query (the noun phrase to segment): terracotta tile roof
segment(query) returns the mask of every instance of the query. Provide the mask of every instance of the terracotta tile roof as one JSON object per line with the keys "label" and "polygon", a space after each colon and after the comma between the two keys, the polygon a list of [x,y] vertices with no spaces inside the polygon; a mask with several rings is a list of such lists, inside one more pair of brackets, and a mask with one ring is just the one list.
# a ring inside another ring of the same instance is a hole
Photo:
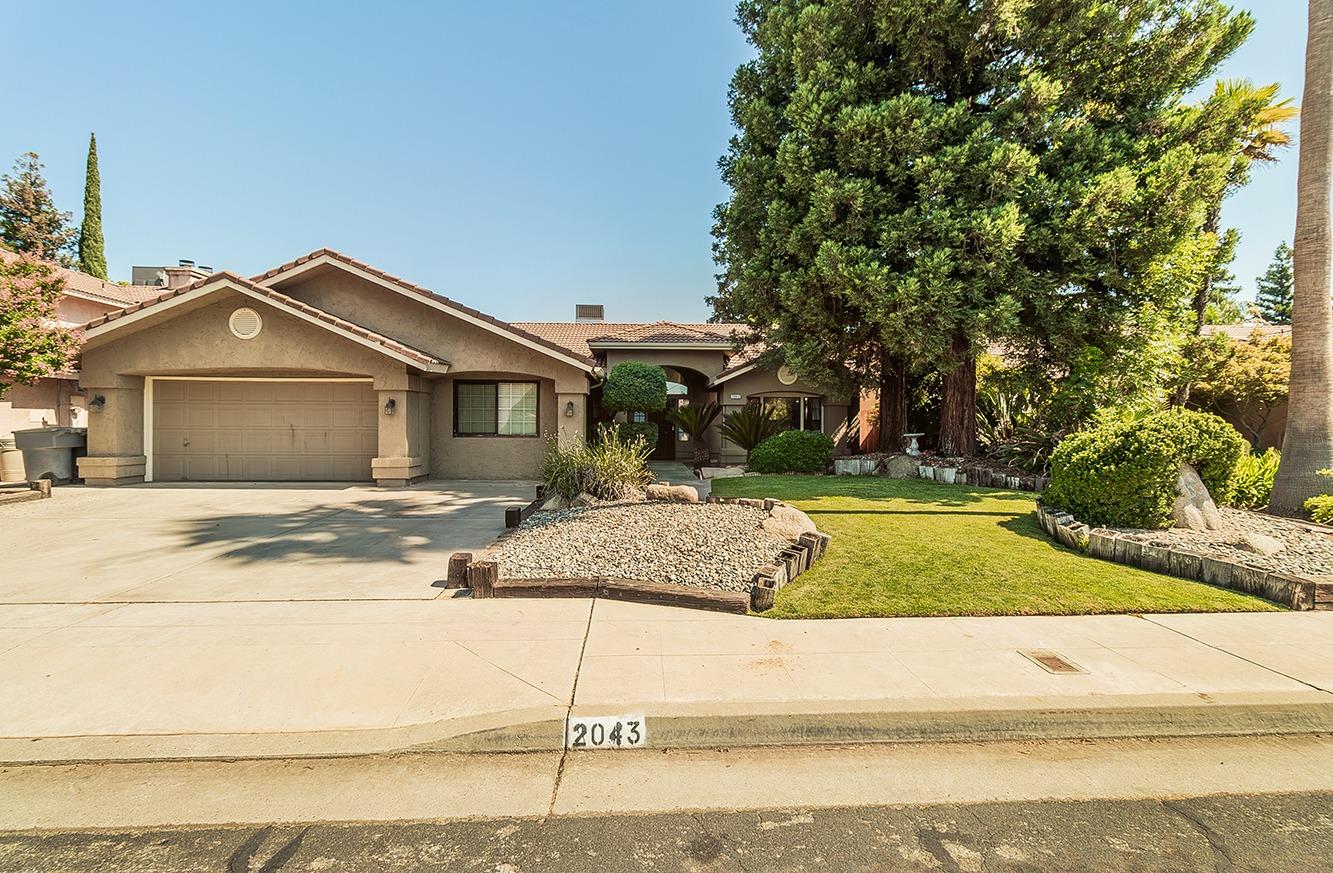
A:
{"label": "terracotta tile roof", "polygon": [[227,271],[222,271],[181,287],[161,293],[153,299],[139,302],[127,307],[107,313],[87,323],[81,328],[85,332],[223,279],[269,299],[280,307],[290,309],[315,318],[319,321],[372,342],[405,357],[427,366],[447,365],[447,361],[433,356],[351,322],[345,320],[282,293],[278,291]]}
{"label": "terracotta tile roof", "polygon": [[719,372],[713,379],[714,383],[721,381],[753,364],[764,351],[764,346],[757,344],[753,344],[743,348],[731,357],[726,368]]}
{"label": "terracotta tile roof", "polygon": [[517,322],[515,326],[549,340],[584,356],[591,356],[593,352],[589,342],[701,345],[731,344],[733,334],[744,329],[744,325],[725,323],[718,324],[659,321],[651,323],[565,322]]}
{"label": "terracotta tile roof", "polygon": [[391,283],[410,293],[435,301],[469,316],[483,321],[512,334],[568,356],[572,351],[589,366],[595,365],[596,361],[586,349],[580,352],[571,347],[551,340],[539,334],[526,330],[522,326],[500,320],[456,301],[332,249],[322,248],[251,278],[254,282],[262,284],[294,268],[321,257],[327,257]]}
{"label": "terracotta tile roof", "polygon": [[[123,305],[134,303],[160,295],[164,289],[156,286],[121,285],[75,270],[62,267],[52,262],[46,262],[64,281],[67,292],[75,296],[83,296],[103,303]],[[20,255],[0,248],[0,260],[11,262],[18,260]]]}
{"label": "terracotta tile roof", "polygon": [[1234,340],[1247,340],[1256,332],[1265,337],[1277,335],[1291,335],[1291,325],[1275,325],[1260,323],[1241,323],[1243,324],[1219,325],[1204,325],[1203,334],[1208,335],[1223,334]]}

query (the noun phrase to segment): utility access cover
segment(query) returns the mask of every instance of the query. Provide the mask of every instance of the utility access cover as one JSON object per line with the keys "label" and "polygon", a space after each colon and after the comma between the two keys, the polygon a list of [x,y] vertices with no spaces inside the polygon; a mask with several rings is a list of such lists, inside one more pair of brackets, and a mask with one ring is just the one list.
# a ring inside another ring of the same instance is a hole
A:
{"label": "utility access cover", "polygon": [[1019,654],[1030,660],[1047,671],[1054,674],[1083,674],[1089,672],[1053,650],[1036,649],[1038,650],[1018,650]]}

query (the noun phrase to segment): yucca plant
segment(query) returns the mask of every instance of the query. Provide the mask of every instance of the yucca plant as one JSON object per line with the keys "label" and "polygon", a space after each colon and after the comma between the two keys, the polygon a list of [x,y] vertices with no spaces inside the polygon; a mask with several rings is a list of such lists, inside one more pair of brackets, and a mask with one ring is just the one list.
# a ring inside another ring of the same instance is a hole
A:
{"label": "yucca plant", "polygon": [[758,404],[752,404],[726,415],[720,427],[720,434],[745,451],[747,464],[752,450],[769,437],[777,433],[779,424],[767,415]]}
{"label": "yucca plant", "polygon": [[693,455],[695,467],[702,467],[709,462],[709,450],[706,439],[708,430],[720,414],[721,408],[717,403],[710,401],[705,403],[680,406],[666,414],[667,420],[688,434],[693,444]]}

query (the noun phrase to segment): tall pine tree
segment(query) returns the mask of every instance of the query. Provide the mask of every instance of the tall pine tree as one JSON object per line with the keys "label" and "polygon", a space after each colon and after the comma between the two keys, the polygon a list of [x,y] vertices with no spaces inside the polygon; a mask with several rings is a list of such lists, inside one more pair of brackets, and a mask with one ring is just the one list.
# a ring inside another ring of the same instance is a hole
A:
{"label": "tall pine tree", "polygon": [[17,159],[11,175],[0,176],[0,238],[13,251],[31,255],[37,258],[56,261],[65,267],[73,264],[70,257],[77,231],[70,226],[71,214],[56,209],[37,154],[30,151]]}
{"label": "tall pine tree", "polygon": [[969,455],[975,448],[975,359],[991,340],[1009,340],[1027,358],[1058,371],[1124,340],[1142,309],[1169,292],[1179,306],[1180,284],[1144,281],[1194,240],[1225,181],[1230,159],[1200,142],[1214,125],[1196,123],[1213,108],[1182,103],[1250,33],[1254,21],[1217,0],[1028,0],[741,0],[737,20],[758,54],[733,77],[729,104],[738,133],[720,164],[732,198],[716,210],[717,316],[751,324],[752,338],[782,349],[790,365],[806,377],[848,376],[866,386],[899,361],[915,372],[935,370],[943,374],[940,449]]}
{"label": "tall pine tree", "polygon": [[1257,291],[1255,303],[1262,318],[1271,324],[1290,324],[1293,295],[1293,249],[1283,241],[1277,246],[1272,260],[1265,273],[1256,279]]}
{"label": "tall pine tree", "polygon": [[102,279],[107,280],[107,269],[101,211],[100,173],[98,163],[95,133],[91,135],[87,159],[83,220],[78,242],[79,267],[82,271]]}

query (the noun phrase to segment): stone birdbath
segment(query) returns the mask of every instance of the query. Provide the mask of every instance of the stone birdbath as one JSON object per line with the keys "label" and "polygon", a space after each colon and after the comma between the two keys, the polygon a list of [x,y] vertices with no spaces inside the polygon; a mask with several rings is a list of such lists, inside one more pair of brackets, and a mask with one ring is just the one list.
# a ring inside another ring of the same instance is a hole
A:
{"label": "stone birdbath", "polygon": [[918,442],[918,439],[924,435],[924,433],[904,433],[903,437],[911,441],[905,450],[907,455],[915,457],[921,454]]}

